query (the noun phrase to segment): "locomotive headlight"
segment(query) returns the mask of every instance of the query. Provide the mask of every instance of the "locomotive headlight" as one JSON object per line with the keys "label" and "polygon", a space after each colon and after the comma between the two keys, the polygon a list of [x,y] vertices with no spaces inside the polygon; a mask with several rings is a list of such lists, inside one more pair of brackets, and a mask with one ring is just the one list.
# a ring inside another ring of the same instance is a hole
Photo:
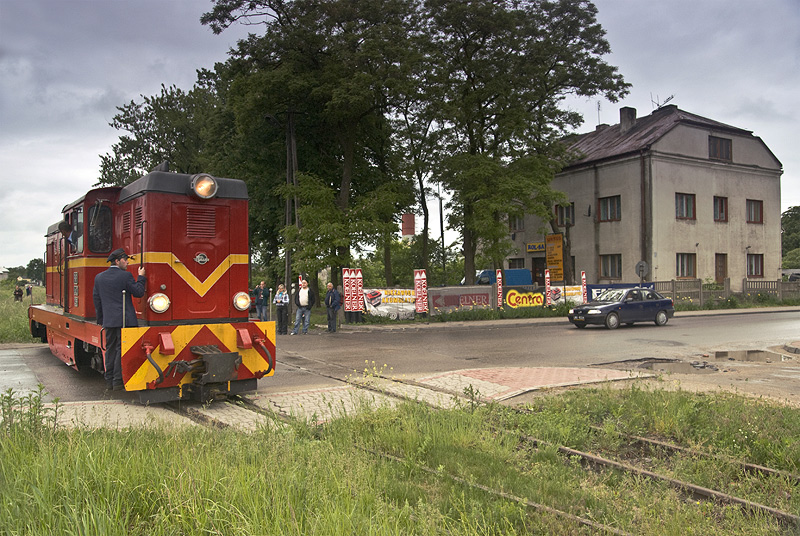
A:
{"label": "locomotive headlight", "polygon": [[207,174],[197,174],[192,179],[192,189],[195,194],[201,198],[206,199],[212,198],[217,194],[218,188],[216,180],[211,176]]}
{"label": "locomotive headlight", "polygon": [[157,313],[163,313],[170,307],[170,302],[169,297],[162,293],[156,293],[149,298],[148,302],[151,309],[152,310]]}
{"label": "locomotive headlight", "polygon": [[234,296],[233,301],[234,307],[240,311],[245,311],[249,310],[251,301],[250,296],[245,292],[239,292]]}

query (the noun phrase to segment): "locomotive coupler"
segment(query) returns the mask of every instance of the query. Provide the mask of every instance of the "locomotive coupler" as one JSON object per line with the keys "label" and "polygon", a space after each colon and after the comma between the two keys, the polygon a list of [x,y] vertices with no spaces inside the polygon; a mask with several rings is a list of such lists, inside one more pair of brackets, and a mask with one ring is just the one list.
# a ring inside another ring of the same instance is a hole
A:
{"label": "locomotive coupler", "polygon": [[242,361],[241,355],[236,352],[222,352],[217,345],[208,345],[204,346],[194,346],[190,347],[191,352],[199,357],[205,365],[204,370],[195,375],[193,379],[195,383],[202,384],[225,382],[236,380],[238,367],[241,365]]}

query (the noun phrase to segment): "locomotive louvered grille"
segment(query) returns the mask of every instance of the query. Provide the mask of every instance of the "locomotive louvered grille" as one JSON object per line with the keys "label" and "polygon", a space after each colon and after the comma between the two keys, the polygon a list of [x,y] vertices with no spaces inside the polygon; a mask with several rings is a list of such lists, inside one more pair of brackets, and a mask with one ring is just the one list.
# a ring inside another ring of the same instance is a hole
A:
{"label": "locomotive louvered grille", "polygon": [[212,238],[216,236],[216,216],[214,207],[187,207],[187,236],[192,237],[197,237]]}
{"label": "locomotive louvered grille", "polygon": [[122,232],[125,233],[129,233],[131,230],[131,216],[130,212],[124,212],[122,215]]}
{"label": "locomotive louvered grille", "polygon": [[135,208],[135,225],[137,228],[142,224],[143,220],[143,207],[140,206]]}

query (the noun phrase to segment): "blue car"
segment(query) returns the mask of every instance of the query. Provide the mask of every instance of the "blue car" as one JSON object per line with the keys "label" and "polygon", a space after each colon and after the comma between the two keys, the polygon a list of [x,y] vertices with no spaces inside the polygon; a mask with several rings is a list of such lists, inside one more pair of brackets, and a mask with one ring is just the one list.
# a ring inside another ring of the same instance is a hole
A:
{"label": "blue car", "polygon": [[604,325],[609,329],[616,329],[622,323],[629,325],[639,322],[653,322],[658,326],[664,326],[674,314],[673,301],[650,289],[642,288],[629,288],[627,289],[609,289],[603,292],[593,301],[570,309],[568,316],[570,322],[578,328],[583,328],[588,324]]}

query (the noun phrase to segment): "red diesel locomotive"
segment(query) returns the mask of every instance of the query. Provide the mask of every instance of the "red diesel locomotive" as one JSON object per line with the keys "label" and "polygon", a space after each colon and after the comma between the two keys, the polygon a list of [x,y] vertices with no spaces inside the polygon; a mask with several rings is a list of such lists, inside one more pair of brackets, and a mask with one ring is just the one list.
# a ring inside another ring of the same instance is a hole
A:
{"label": "red diesel locomotive", "polygon": [[255,390],[258,379],[275,374],[275,323],[249,321],[250,298],[248,290],[249,263],[248,196],[244,181],[213,177],[207,174],[193,175],[154,171],[124,187],[105,187],[94,189],[62,210],[64,219],[48,228],[46,256],[46,303],[29,307],[30,333],[48,343],[53,354],[76,370],[84,368],[104,369],[105,338],[102,327],[96,323],[92,294],[95,276],[108,267],[107,256],[113,249],[122,248],[131,256],[129,269],[135,274],[139,265],[145,265],[147,279],[145,297],[133,299],[139,327],[122,329],[122,360],[124,389],[138,392],[143,404],[191,398],[204,401],[229,394]]}

